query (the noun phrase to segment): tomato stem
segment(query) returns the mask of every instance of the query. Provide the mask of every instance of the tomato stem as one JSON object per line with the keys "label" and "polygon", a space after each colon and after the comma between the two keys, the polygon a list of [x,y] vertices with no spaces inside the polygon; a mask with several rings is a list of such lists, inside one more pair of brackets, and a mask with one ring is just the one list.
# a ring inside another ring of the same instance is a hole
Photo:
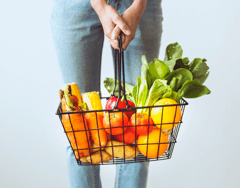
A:
{"label": "tomato stem", "polygon": [[144,118],[144,115],[139,114],[138,117],[139,118]]}
{"label": "tomato stem", "polygon": [[111,119],[114,119],[116,117],[114,113],[113,115],[110,116]]}

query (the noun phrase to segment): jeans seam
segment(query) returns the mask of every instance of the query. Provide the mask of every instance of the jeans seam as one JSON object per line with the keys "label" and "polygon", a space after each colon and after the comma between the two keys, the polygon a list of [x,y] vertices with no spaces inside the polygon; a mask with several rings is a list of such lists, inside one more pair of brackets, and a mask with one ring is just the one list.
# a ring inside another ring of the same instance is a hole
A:
{"label": "jeans seam", "polygon": [[119,174],[118,187],[116,188],[120,188],[121,174],[122,168],[122,164],[120,164]]}
{"label": "jeans seam", "polygon": [[94,164],[94,183],[95,187],[97,187],[96,176],[96,166]]}

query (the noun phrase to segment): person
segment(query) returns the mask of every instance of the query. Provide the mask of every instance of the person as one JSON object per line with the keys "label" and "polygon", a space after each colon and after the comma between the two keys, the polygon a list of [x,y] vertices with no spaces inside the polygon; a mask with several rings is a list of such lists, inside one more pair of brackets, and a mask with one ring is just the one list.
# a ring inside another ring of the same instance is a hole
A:
{"label": "person", "polygon": [[[124,50],[125,76],[125,81],[130,84],[135,85],[137,79],[141,74],[141,56],[146,55],[148,61],[151,61],[159,55],[162,30],[162,15],[161,0],[73,0],[69,1],[65,0],[55,0],[53,6],[50,20],[54,45],[61,73],[64,83],[76,82],[82,93],[93,91],[100,91],[101,60],[104,38],[104,34],[108,39],[113,51],[118,48],[118,43],[117,38],[121,32],[122,46]],[[92,165],[88,166],[82,165],[78,165],[70,146],[69,145],[66,149],[69,181],[71,188],[101,188],[100,169],[100,165]],[[115,188],[142,188],[147,186],[148,171],[149,165],[148,161],[143,163],[119,164],[116,165],[116,173]]]}

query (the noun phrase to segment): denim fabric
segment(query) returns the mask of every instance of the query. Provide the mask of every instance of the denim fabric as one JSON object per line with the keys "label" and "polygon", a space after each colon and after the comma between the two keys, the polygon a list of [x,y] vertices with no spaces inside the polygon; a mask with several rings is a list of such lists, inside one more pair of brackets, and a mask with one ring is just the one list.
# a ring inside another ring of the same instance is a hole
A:
{"label": "denim fabric", "polygon": [[[54,45],[62,77],[64,83],[76,82],[82,93],[92,91],[100,91],[100,84],[101,60],[104,35],[102,26],[97,15],[91,6],[90,0],[55,0],[50,20]],[[141,73],[141,56],[145,54],[149,62],[158,57],[160,48],[162,29],[162,20],[161,0],[148,0],[146,9],[143,14],[134,39],[129,45],[127,49],[124,53],[125,71],[125,82],[135,85],[137,78]],[[78,166],[70,146],[66,148],[67,157],[68,175],[71,188],[101,188],[101,182],[99,174],[99,166]],[[116,175],[115,188],[139,188],[146,187],[147,183],[148,167],[149,163],[135,163],[133,164],[128,164],[116,165]],[[120,15],[132,4],[133,0],[107,0],[107,2],[117,10]]]}

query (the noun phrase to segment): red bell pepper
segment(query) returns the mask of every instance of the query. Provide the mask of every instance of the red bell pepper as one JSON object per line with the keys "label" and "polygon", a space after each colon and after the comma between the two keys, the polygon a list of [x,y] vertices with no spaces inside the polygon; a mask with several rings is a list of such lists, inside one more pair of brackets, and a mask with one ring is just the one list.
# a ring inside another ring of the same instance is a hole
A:
{"label": "red bell pepper", "polygon": [[[107,102],[105,108],[106,109],[113,109],[117,102],[118,98],[116,97],[110,97]],[[125,108],[127,107],[126,102],[125,102],[121,100],[119,100],[118,104],[118,108],[120,109]],[[125,111],[127,112],[124,112],[128,117],[130,119],[133,113],[134,115],[135,111]],[[128,100],[127,101],[128,103],[131,107],[130,107],[126,109],[130,110],[132,106],[133,107],[135,107],[135,104],[132,102]]]}
{"label": "red bell pepper", "polygon": [[[126,111],[125,113],[128,117],[130,120],[131,116],[136,112],[133,110],[131,111]],[[129,105],[130,106],[132,106],[126,109],[131,110],[131,108],[135,107],[135,104],[132,102],[128,100],[127,101]]]}
{"label": "red bell pepper", "polygon": [[[116,97],[110,97],[107,102],[105,108],[106,109],[113,109],[117,102],[118,98]],[[118,104],[118,108],[121,109],[122,108],[126,108],[126,103],[120,100],[119,100]]]}

